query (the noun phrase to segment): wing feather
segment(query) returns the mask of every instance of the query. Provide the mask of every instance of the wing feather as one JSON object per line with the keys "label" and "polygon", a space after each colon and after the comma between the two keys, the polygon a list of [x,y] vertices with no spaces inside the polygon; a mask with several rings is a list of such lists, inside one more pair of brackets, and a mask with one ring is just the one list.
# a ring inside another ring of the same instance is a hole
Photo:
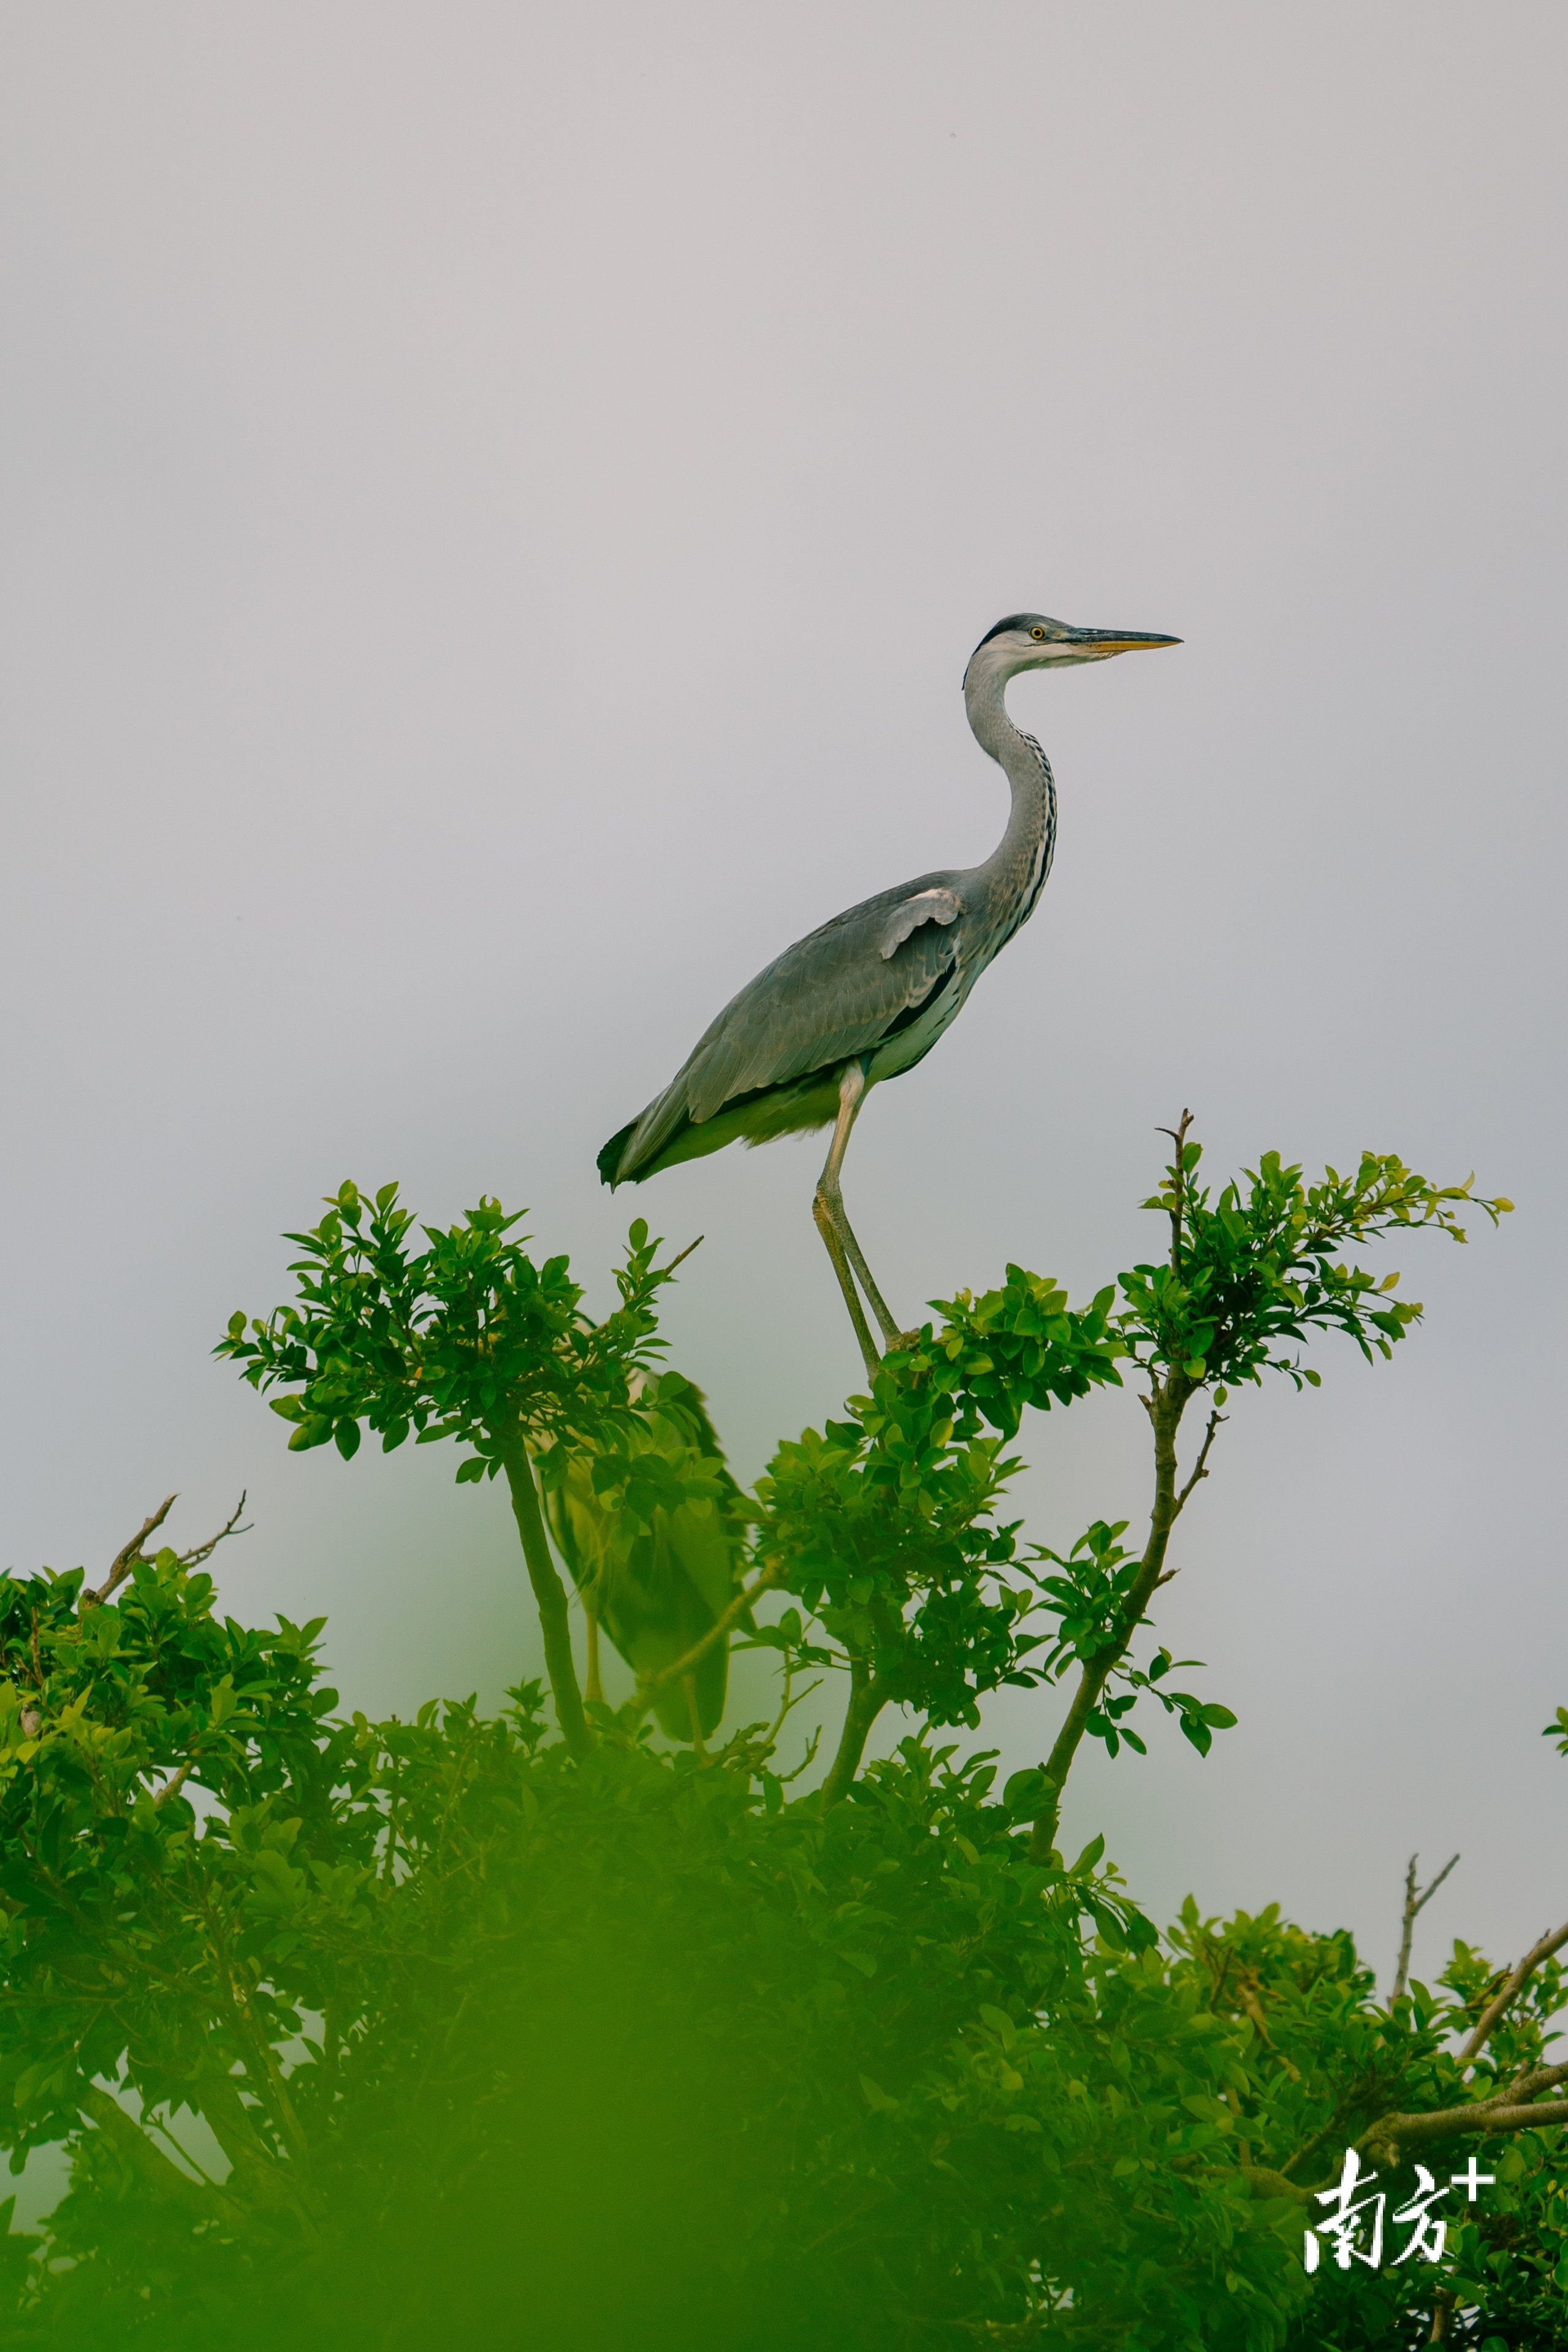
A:
{"label": "wing feather", "polygon": [[960,952],[963,907],[955,876],[934,873],[885,892],[847,911],[787,950],[737,994],[710,1024],[671,1084],[642,1114],[626,1141],[616,1173],[625,1178],[657,1153],[685,1119],[700,1125],[738,1097],[794,1080],[873,1049],[897,1026],[900,1015],[923,1001]]}
{"label": "wing feather", "polygon": [[882,935],[881,954],[889,961],[902,943],[921,926],[931,921],[942,926],[951,925],[963,910],[954,892],[942,887],[921,891],[902,903],[887,921]]}

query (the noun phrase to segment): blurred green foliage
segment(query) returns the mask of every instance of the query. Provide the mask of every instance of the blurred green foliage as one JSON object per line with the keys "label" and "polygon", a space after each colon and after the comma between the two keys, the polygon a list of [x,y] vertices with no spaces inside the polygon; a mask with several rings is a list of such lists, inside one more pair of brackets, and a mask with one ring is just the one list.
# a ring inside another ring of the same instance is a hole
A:
{"label": "blurred green foliage", "polygon": [[[1151,1557],[1106,1519],[1058,1554],[1000,1516],[1023,1414],[1138,1379],[1160,1444],[1190,1394],[1302,1367],[1292,1349],[1329,1328],[1383,1355],[1420,1313],[1333,1253],[1412,1223],[1451,1231],[1468,1188],[1434,1188],[1386,1158],[1310,1189],[1274,1159],[1210,1204],[1183,1127],[1163,1194],[1173,1246],[1077,1311],[1050,1280],[1010,1266],[999,1289],[953,1299],[837,1419],[783,1445],[750,1497],[735,1489],[695,1391],[659,1365],[658,1244],[634,1225],[615,1314],[595,1324],[562,1258],[536,1265],[493,1202],[419,1247],[395,1191],[342,1189],[301,1246],[298,1303],[230,1328],[223,1346],[310,1444],[455,1438],[463,1482],[533,1462],[565,1564],[639,1676],[623,1706],[591,1698],[578,1746],[553,1736],[547,1692],[520,1685],[500,1717],[432,1701],[411,1724],[345,1713],[319,1670],[320,1622],[261,1632],[219,1615],[205,1554],[129,1548],[99,1595],[76,1572],[0,1580],[0,2113],[12,2158],[64,2140],[71,2184],[42,2237],[0,2239],[0,2341],[19,2346],[409,2347],[452,2330],[556,2348],[1041,2346],[1099,2352],[1409,2347],[1426,2338],[1440,2283],[1449,2343],[1568,2345],[1568,2168],[1553,2126],[1404,2146],[1388,2120],[1468,2106],[1545,2072],[1559,1964],[1542,1964],[1462,2067],[1452,2046],[1494,2000],[1501,1975],[1461,1944],[1439,1982],[1382,2003],[1347,1935],[1311,1936],[1278,1917],[1183,1918],[1162,1940],[1094,1842],[1071,1864],[1040,1837],[1060,1787],[938,1741],[1001,1684],[1043,1688],[1074,1674],[1084,1734],[1142,1751],[1126,1714],[1152,1697],[1202,1752],[1231,1711],[1173,1685],[1169,1649],[1133,1664]],[[1448,2267],[1305,2274],[1302,2234],[1352,2142],[1408,2194],[1411,2154],[1496,2175],[1484,2209],[1455,2208]],[[685,1671],[709,1679],[732,1634],[778,1659],[781,1708],[710,1754],[652,1744]],[[851,1719],[823,1788],[805,1791],[780,1756],[795,1677],[846,1671]],[[862,1765],[868,1720],[890,1703],[921,1718],[890,1758]]]}

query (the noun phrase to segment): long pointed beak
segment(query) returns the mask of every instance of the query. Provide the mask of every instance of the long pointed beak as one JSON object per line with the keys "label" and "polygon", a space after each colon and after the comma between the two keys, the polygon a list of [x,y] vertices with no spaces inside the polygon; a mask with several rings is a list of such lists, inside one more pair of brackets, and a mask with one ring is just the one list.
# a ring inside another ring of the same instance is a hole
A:
{"label": "long pointed beak", "polygon": [[1112,630],[1074,629],[1068,642],[1082,649],[1086,656],[1091,658],[1105,657],[1132,650],[1177,645],[1184,642],[1178,638],[1163,635]]}

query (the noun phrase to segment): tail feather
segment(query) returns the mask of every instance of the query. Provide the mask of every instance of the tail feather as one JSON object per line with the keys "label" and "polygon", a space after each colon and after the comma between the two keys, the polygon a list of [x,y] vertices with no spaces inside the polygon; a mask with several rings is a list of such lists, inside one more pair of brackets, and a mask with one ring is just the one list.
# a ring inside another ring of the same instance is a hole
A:
{"label": "tail feather", "polygon": [[665,1162],[668,1147],[689,1125],[683,1071],[665,1092],[606,1144],[596,1161],[603,1179],[613,1186],[622,1181],[640,1181]]}
{"label": "tail feather", "polygon": [[621,1181],[620,1163],[626,1146],[639,1122],[636,1119],[629,1122],[605,1145],[597,1156],[596,1164],[603,1181],[613,1188]]}

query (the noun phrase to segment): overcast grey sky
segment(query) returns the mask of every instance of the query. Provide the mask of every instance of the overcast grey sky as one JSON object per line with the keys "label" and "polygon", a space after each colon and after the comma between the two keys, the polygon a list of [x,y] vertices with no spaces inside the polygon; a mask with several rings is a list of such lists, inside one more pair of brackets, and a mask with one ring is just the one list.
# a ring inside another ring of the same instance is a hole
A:
{"label": "overcast grey sky", "polygon": [[[0,10],[5,527],[5,1563],[100,1566],[171,1486],[192,1541],[248,1489],[255,1530],[217,1562],[237,1614],[326,1612],[344,1699],[374,1711],[504,1685],[538,1663],[501,1496],[455,1489],[444,1454],[288,1456],[281,1427],[208,1351],[229,1313],[285,1296],[283,1229],[350,1172],[443,1220],[498,1192],[605,1297],[616,1238],[638,1210],[677,1243],[705,1232],[669,1318],[676,1362],[706,1387],[742,1475],[857,1384],[858,1360],[809,1213],[816,1140],[724,1154],[610,1199],[593,1155],[667,1079],[719,1004],[784,944],[869,890],[989,850],[1005,787],[967,735],[958,684],[973,641],[1014,607],[1184,637],[1181,652],[1016,685],[1013,709],[1053,754],[1062,805],[1057,866],[1040,911],[921,1071],[873,1098],[848,1164],[850,1210],[900,1312],[1021,1259],[1085,1292],[1152,1249],[1158,1125],[1191,1103],[1219,1172],[1269,1149],[1342,1166],[1369,1144],[1518,1200],[1506,1231],[1392,1257],[1430,1318],[1389,1367],[1325,1346],[1321,1392],[1238,1398],[1163,1600],[1160,1629],[1242,1718],[1205,1764],[1158,1723],[1150,1762],[1084,1767],[1068,1804],[1068,1839],[1100,1829],[1151,1909],[1280,1903],[1310,1926],[1351,1925],[1387,1980],[1405,1857],[1465,1859],[1422,1923],[1417,1974],[1460,1932],[1509,1954],[1568,1911],[1568,1771],[1537,1734],[1568,1690],[1562,1537],[1563,120],[1568,20],[1559,5],[61,5]],[[1141,1413],[1129,1395],[1027,1425],[1029,1532],[1056,1544],[1146,1504]],[[1012,1696],[991,1717],[1010,1766],[1043,1754],[1058,1703]]]}

